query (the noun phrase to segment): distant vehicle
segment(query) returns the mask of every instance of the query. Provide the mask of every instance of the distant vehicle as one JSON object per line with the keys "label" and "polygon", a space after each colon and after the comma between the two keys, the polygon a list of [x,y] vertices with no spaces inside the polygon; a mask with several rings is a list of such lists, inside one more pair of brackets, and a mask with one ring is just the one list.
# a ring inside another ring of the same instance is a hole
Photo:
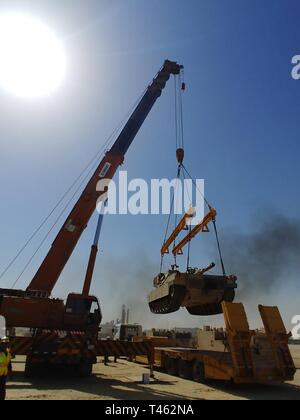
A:
{"label": "distant vehicle", "polygon": [[114,338],[115,328],[115,324],[109,323],[105,324],[102,324],[100,327],[100,331],[98,335],[98,338],[101,339],[112,339]]}
{"label": "distant vehicle", "polygon": [[143,334],[143,330],[141,325],[137,324],[117,324],[115,327],[114,341],[115,340],[127,341],[131,341],[136,337],[141,337]]}

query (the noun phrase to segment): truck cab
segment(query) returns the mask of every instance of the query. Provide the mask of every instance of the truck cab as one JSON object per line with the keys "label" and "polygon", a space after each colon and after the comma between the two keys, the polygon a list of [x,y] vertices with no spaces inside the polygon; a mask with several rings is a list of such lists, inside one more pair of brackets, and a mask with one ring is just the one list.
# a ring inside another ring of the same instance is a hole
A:
{"label": "truck cab", "polygon": [[94,332],[98,331],[100,325],[102,320],[102,314],[99,302],[97,298],[93,296],[86,296],[78,294],[69,294],[65,306],[64,325],[66,329],[70,329],[74,328],[74,330],[81,329],[86,329]]}

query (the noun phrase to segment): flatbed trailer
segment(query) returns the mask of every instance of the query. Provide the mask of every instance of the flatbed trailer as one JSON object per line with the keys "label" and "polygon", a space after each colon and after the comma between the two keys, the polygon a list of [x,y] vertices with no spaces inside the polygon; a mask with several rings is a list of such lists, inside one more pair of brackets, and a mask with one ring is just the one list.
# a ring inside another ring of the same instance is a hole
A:
{"label": "flatbed trailer", "polygon": [[224,336],[224,351],[216,351],[197,348],[156,347],[152,357],[152,361],[157,369],[163,370],[170,374],[203,383],[208,380],[214,380],[231,381],[238,384],[247,383],[281,383],[293,380],[296,370],[288,345],[290,336],[287,332],[278,309],[274,307],[258,306],[264,325],[265,333],[250,330],[243,304],[231,303],[223,303],[223,310],[226,326],[226,332]]}
{"label": "flatbed trailer", "polygon": [[26,356],[26,361],[25,376],[31,376],[39,373],[43,367],[60,366],[72,366],[73,372],[77,372],[81,376],[88,376],[92,373],[93,365],[97,363],[97,357],[103,357],[105,362],[110,357],[118,358],[125,357],[131,360],[139,356],[146,357],[150,364],[153,351],[151,343],[142,341],[137,343],[126,341],[102,340],[97,339],[86,336],[84,333],[76,332],[48,331],[42,331],[28,337],[12,337],[10,341],[10,348],[13,357],[18,356]]}

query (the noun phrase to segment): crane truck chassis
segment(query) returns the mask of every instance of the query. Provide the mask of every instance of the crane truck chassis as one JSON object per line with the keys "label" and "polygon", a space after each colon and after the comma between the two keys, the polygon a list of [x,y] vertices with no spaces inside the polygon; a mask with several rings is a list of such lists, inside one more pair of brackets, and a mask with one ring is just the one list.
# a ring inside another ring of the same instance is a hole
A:
{"label": "crane truck chassis", "polygon": [[100,340],[80,332],[44,331],[39,331],[31,337],[11,337],[10,346],[13,357],[20,356],[26,356],[25,376],[29,377],[41,374],[44,368],[58,366],[71,367],[73,373],[77,374],[81,377],[87,377],[92,373],[93,365],[97,363],[97,357],[103,357],[105,361],[110,357],[120,358],[125,357],[131,360],[139,356],[145,356],[151,365],[151,361],[153,349],[150,343],[145,341],[137,343],[128,341],[108,340]]}

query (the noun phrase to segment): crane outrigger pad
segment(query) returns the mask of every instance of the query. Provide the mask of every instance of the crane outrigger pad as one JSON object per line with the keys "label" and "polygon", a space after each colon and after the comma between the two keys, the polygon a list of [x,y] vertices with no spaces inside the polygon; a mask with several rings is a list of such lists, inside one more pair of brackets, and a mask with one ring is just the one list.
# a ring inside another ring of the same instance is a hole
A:
{"label": "crane outrigger pad", "polygon": [[176,270],[172,270],[165,274],[158,275],[154,280],[155,290],[151,292],[148,298],[150,310],[156,314],[169,314],[178,311],[181,307],[185,307],[191,315],[206,316],[222,314],[222,302],[234,302],[236,285],[236,276],[227,276],[207,275],[203,274],[203,270],[198,270],[194,269],[184,273],[182,273]]}

